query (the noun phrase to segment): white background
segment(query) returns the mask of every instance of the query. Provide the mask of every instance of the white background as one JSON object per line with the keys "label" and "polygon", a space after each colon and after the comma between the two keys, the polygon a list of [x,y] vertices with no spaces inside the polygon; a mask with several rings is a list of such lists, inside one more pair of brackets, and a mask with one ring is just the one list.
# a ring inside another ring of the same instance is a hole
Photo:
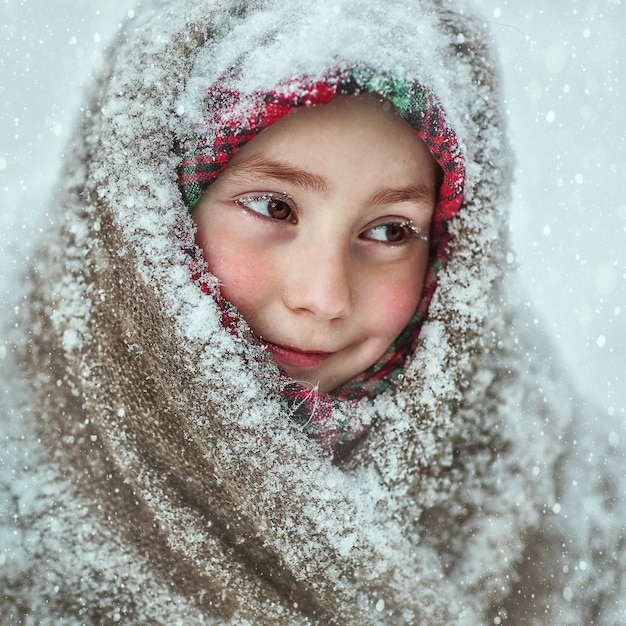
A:
{"label": "white background", "polygon": [[[510,132],[517,157],[512,230],[518,260],[530,300],[536,304],[537,316],[549,327],[579,389],[601,404],[602,411],[626,422],[626,170],[626,8],[621,0],[484,0],[479,4],[500,48]],[[45,234],[45,213],[66,143],[82,99],[84,88],[105,53],[105,46],[118,25],[135,4],[135,0],[0,0],[0,297],[4,304],[21,286],[16,277],[30,255],[37,233]],[[0,357],[6,352],[0,341]]]}

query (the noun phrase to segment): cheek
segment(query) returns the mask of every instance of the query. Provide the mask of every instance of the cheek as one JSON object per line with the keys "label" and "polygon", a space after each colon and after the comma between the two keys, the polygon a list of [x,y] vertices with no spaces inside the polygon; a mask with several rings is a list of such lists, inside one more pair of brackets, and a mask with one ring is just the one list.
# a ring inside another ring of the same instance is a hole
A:
{"label": "cheek", "polygon": [[416,309],[420,299],[423,281],[412,272],[412,276],[395,278],[377,281],[371,284],[366,301],[364,303],[364,313],[367,317],[367,324],[370,329],[379,336],[380,340],[387,343],[387,347],[404,328],[411,318]]}
{"label": "cheek", "polygon": [[246,319],[258,309],[271,289],[270,285],[273,275],[271,259],[267,253],[252,246],[238,235],[236,229],[230,228],[228,224],[213,223],[198,228],[197,243],[201,247],[210,272],[219,279],[223,297],[237,307]]}
{"label": "cheek", "polygon": [[240,253],[232,250],[222,250],[218,249],[206,255],[209,271],[219,279],[223,296],[240,310],[245,317],[259,307],[268,289],[268,285],[271,274],[270,265],[263,254]]}

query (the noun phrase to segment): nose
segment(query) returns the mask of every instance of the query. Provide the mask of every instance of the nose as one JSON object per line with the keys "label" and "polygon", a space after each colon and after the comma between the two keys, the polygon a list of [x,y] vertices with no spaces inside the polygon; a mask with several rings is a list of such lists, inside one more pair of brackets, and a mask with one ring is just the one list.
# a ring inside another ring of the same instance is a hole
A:
{"label": "nose", "polygon": [[340,244],[326,241],[313,242],[309,241],[306,245],[295,249],[285,260],[286,279],[284,285],[283,299],[286,306],[293,311],[307,311],[323,319],[332,320],[348,317],[352,309],[352,270],[348,250],[343,249]]}

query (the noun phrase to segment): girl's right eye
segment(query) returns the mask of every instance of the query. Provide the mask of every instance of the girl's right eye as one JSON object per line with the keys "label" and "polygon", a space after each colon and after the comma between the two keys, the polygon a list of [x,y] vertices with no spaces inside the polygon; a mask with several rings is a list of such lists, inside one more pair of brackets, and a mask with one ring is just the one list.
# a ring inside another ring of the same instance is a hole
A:
{"label": "girl's right eye", "polygon": [[282,195],[264,193],[264,194],[246,196],[235,199],[237,204],[262,216],[276,220],[295,222],[295,206],[292,199],[286,195]]}

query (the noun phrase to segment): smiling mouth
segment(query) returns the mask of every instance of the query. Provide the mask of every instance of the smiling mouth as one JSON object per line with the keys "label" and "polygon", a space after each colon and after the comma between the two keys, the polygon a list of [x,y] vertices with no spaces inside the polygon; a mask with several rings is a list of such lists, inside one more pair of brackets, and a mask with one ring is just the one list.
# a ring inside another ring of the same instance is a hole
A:
{"label": "smiling mouth", "polygon": [[334,354],[330,352],[304,351],[291,347],[274,344],[265,342],[269,352],[276,363],[285,369],[291,367],[310,369],[319,367],[329,359]]}

